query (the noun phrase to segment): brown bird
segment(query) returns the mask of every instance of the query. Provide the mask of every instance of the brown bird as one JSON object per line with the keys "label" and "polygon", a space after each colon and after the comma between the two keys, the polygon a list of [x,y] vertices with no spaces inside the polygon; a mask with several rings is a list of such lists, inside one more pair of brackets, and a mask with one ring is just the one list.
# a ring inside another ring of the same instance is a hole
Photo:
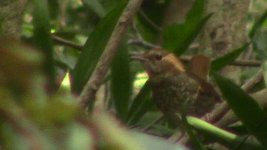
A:
{"label": "brown bird", "polygon": [[199,73],[200,77],[194,70],[199,70],[199,67],[190,67],[194,69],[189,72],[185,71],[184,67],[181,61],[172,53],[163,50],[156,49],[140,54],[136,54],[132,56],[132,58],[138,60],[143,64],[144,68],[147,73],[149,77],[149,82],[152,88],[153,98],[157,106],[169,120],[177,126],[181,121],[177,117],[176,113],[191,115],[197,117],[203,117],[207,113],[211,111],[220,98],[219,96],[213,88],[208,82],[203,79],[203,73]]}

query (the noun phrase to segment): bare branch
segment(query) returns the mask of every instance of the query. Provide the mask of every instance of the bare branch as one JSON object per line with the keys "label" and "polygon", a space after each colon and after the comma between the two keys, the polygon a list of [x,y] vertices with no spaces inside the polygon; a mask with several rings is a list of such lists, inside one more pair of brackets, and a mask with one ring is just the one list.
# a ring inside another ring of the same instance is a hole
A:
{"label": "bare branch", "polygon": [[[80,102],[82,107],[85,108],[88,106],[91,107],[93,106],[95,99],[95,94],[98,89],[103,81],[105,77],[109,67],[116,52],[118,46],[123,37],[126,32],[128,27],[132,21],[142,2],[142,0],[130,0],[127,5],[119,19],[108,42],[100,59],[91,77],[88,81],[83,90],[80,97]],[[93,108],[89,108],[90,111]]]}
{"label": "bare branch", "polygon": [[71,47],[80,51],[82,50],[83,46],[75,43],[71,41],[69,41],[60,37],[53,35],[51,36],[53,41],[58,44]]}

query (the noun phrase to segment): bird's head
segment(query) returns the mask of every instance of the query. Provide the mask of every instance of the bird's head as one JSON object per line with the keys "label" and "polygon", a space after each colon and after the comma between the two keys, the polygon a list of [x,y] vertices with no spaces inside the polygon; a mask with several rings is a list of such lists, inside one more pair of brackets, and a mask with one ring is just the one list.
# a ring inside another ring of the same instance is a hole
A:
{"label": "bird's head", "polygon": [[153,77],[158,76],[162,76],[175,74],[186,71],[185,70],[184,67],[180,60],[172,53],[159,49],[155,49],[142,53],[134,54],[130,57],[133,59],[140,61],[143,65],[150,78]]}

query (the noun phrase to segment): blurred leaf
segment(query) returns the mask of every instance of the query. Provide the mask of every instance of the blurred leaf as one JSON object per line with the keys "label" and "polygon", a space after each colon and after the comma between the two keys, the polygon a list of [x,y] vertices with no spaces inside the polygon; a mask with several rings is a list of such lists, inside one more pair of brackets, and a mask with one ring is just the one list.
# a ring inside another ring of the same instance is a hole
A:
{"label": "blurred leaf", "polygon": [[258,58],[259,57],[261,59],[266,60],[267,58],[267,31],[261,30],[263,31],[257,31],[257,32],[254,36],[252,40],[253,42],[254,51],[256,52]]}
{"label": "blurred leaf", "polygon": [[188,13],[186,17],[186,22],[194,22],[198,20],[201,20],[202,18],[203,12],[204,14],[205,2],[207,0],[199,0],[195,1],[192,7]]}
{"label": "blurred leaf", "polygon": [[88,39],[84,47],[76,65],[73,71],[72,72],[72,90],[76,93],[80,93],[83,87],[91,75],[107,43],[116,24],[118,19],[122,12],[124,7],[125,7],[125,2],[123,3],[118,4],[118,6],[104,17],[95,28],[93,32],[89,35]]}
{"label": "blurred leaf", "polygon": [[67,147],[70,150],[76,150],[74,149],[81,150],[89,150],[93,149],[94,144],[91,135],[90,131],[82,126],[78,124],[74,124],[70,126],[68,138],[66,141]]}
{"label": "blurred leaf", "polygon": [[111,84],[112,98],[115,105],[116,110],[118,117],[124,121],[125,122],[128,114],[128,110],[129,102],[132,90],[132,76],[130,72],[129,63],[129,56],[126,45],[125,44],[119,48],[118,52],[113,61],[113,63],[111,69]]}
{"label": "blurred leaf", "polygon": [[[216,140],[217,142],[222,143],[232,148],[242,143],[243,141],[243,138],[236,135],[232,133],[225,130],[219,128],[200,119],[193,117],[189,117],[191,116],[187,117],[187,120],[190,125],[205,135],[205,137],[211,138],[212,140]],[[261,150],[263,148],[259,145],[256,145],[259,143],[253,143],[249,141],[244,141],[245,142],[241,145],[240,149],[245,150],[255,149],[256,150],[260,149]]]}
{"label": "blurred leaf", "polygon": [[145,84],[139,92],[135,97],[132,104],[131,104],[128,115],[128,122],[129,124],[133,124],[137,121],[146,113],[149,108],[147,107],[152,107],[150,106],[154,104],[153,103],[151,99],[151,89],[149,83],[150,82],[146,82]]}
{"label": "blurred leaf", "polygon": [[149,150],[186,150],[186,149],[183,145],[175,144],[172,143],[155,136],[150,135],[141,133],[142,132],[132,132],[131,134],[132,136],[139,145],[141,145],[144,149]]}
{"label": "blurred leaf", "polygon": [[139,145],[138,144],[129,133],[127,129],[124,128],[120,125],[117,124],[111,116],[108,115],[103,112],[98,112],[93,115],[93,121],[95,125],[97,131],[99,135],[104,141],[99,144],[100,145],[98,149],[117,150],[146,150]]}
{"label": "blurred leaf", "polygon": [[266,19],[267,17],[267,10],[265,10],[265,11],[261,16],[254,24],[250,32],[249,33],[249,37],[252,39],[256,33],[260,28]]}
{"label": "blurred leaf", "polygon": [[265,82],[265,87],[267,87],[267,60],[265,60],[262,65],[263,73],[264,78]]}
{"label": "blurred leaf", "polygon": [[260,107],[256,101],[241,89],[229,80],[213,72],[213,76],[215,80],[222,92],[224,97],[229,105],[238,117],[244,124],[251,133],[261,142],[263,146],[267,147],[267,134],[266,130],[267,126],[267,118],[266,114]]}
{"label": "blurred leaf", "polygon": [[49,0],[47,1],[48,3],[49,12],[51,13],[49,13],[51,18],[56,19],[58,15],[60,9],[59,6],[58,0]]}
{"label": "blurred leaf", "polygon": [[84,0],[85,4],[87,4],[91,10],[93,10],[100,18],[105,17],[103,16],[107,13],[106,12],[104,8],[101,3],[97,0]]}
{"label": "blurred leaf", "polygon": [[167,27],[163,30],[163,48],[173,52],[177,55],[181,55],[189,46],[200,32],[202,28],[210,17],[212,16],[212,14],[205,16],[207,17],[202,18],[203,11],[204,7],[204,4],[205,0],[198,0],[197,2],[196,0],[192,8],[188,14],[185,23],[176,23]]}
{"label": "blurred leaf", "polygon": [[138,32],[142,37],[145,41],[152,42],[157,42],[159,37],[160,32],[160,28],[162,24],[164,21],[166,9],[170,0],[160,1],[162,2],[156,1],[145,1],[147,0],[143,1],[142,7],[138,14],[136,22],[136,26],[138,30]]}
{"label": "blurred leaf", "polygon": [[53,46],[50,34],[49,14],[48,10],[47,1],[43,0],[33,0],[34,10],[33,15],[34,35],[34,40],[36,47],[43,51],[45,57],[44,60],[44,69],[48,79],[49,91],[54,90],[56,84],[55,81],[55,72],[53,54]]}
{"label": "blurred leaf", "polygon": [[193,130],[191,126],[189,124],[187,119],[185,115],[185,113],[183,114],[181,114],[182,120],[183,125],[184,123],[185,129],[185,130],[191,141],[194,149],[202,150],[206,150],[206,148],[204,146],[196,136],[195,132],[193,132]]}
{"label": "blurred leaf", "polygon": [[231,63],[245,50],[246,50],[249,44],[246,44],[240,48],[234,50],[225,55],[218,58],[212,61],[211,66],[211,70],[214,71],[218,71],[227,65]]}

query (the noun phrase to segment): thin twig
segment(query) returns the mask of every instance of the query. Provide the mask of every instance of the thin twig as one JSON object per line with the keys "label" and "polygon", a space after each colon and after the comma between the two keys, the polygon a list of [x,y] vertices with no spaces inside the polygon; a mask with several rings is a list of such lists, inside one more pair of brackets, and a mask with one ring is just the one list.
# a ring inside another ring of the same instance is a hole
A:
{"label": "thin twig", "polygon": [[247,92],[251,90],[251,88],[252,88],[257,84],[263,80],[263,73],[261,68],[253,77],[245,82],[241,87],[243,90]]}
{"label": "thin twig", "polygon": [[161,116],[154,120],[143,128],[141,130],[142,132],[146,132],[148,130],[154,125],[161,121],[162,121],[163,117],[163,115],[161,115]]}
{"label": "thin twig", "polygon": [[[262,63],[262,62],[254,60],[252,61],[244,61],[238,60],[228,65],[236,66],[251,67],[259,67]],[[190,62],[190,61],[192,57],[193,56],[181,56],[180,59],[185,62]]]}
{"label": "thin twig", "polygon": [[159,26],[155,23],[154,22],[154,21],[149,18],[142,9],[140,12],[139,12],[141,16],[145,19],[146,22],[150,24],[150,26],[154,28],[155,30],[160,31],[162,30],[160,26]]}
{"label": "thin twig", "polygon": [[[147,49],[154,49],[161,48],[161,46],[154,44],[148,42],[142,39],[138,39],[140,38],[136,39],[130,39],[128,42],[128,44],[137,45]],[[257,67],[261,66],[262,62],[255,60],[243,61],[245,60],[240,61],[242,60],[238,60],[228,65],[236,66],[249,67]],[[180,56],[182,57],[178,57],[183,61],[186,62],[190,62],[190,61],[192,57],[193,56]],[[199,45],[197,44],[192,44],[191,46],[190,44],[190,49],[194,49],[199,47]]]}
{"label": "thin twig", "polygon": [[130,39],[128,42],[128,44],[134,45],[138,45],[143,47],[147,49],[149,49],[162,48],[158,45],[156,45],[139,39]]}
{"label": "thin twig", "polygon": [[106,46],[102,55],[91,77],[86,84],[81,94],[80,98],[81,106],[85,109],[88,105],[89,107],[89,111],[91,110],[95,100],[95,94],[105,77],[108,70],[109,66],[111,63],[116,52],[118,46],[123,37],[126,32],[128,27],[132,21],[136,13],[139,9],[143,0],[130,0],[127,5],[119,19]]}
{"label": "thin twig", "polygon": [[69,41],[60,37],[53,35],[51,36],[53,41],[58,44],[71,47],[72,48],[76,49],[80,51],[82,50],[83,46],[75,43],[71,41]]}

